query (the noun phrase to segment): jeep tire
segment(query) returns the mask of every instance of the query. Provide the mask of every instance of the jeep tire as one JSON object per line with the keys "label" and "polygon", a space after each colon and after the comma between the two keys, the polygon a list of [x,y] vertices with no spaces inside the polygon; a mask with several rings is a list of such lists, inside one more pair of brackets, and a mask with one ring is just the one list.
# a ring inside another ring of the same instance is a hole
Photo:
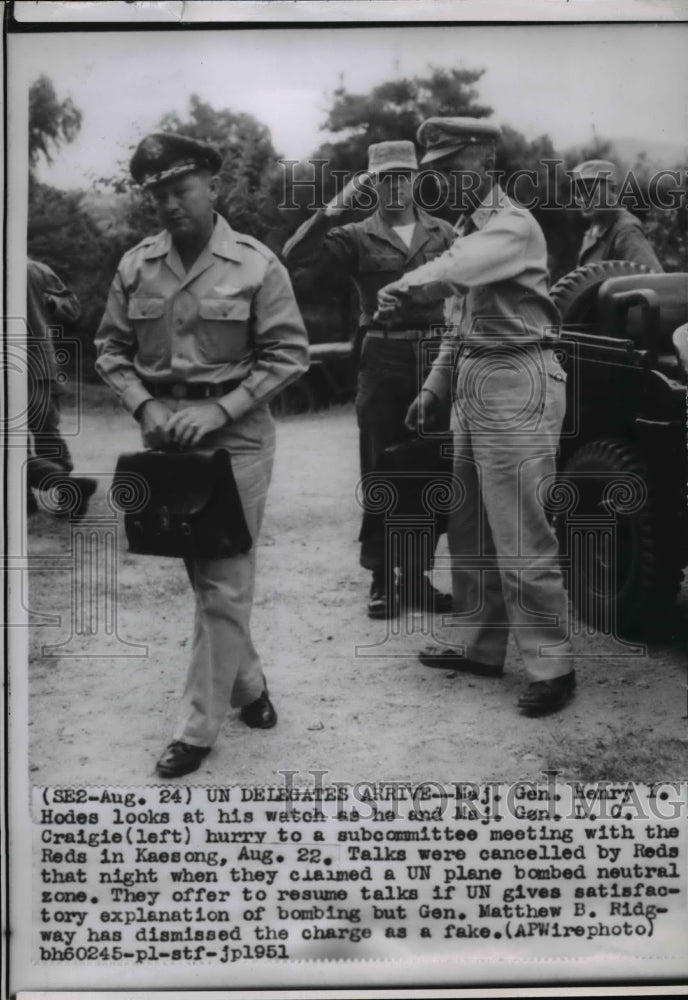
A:
{"label": "jeep tire", "polygon": [[598,288],[609,278],[643,273],[654,273],[650,267],[628,261],[609,260],[580,266],[557,281],[550,290],[550,296],[559,310],[564,326],[569,325],[590,324],[596,321],[596,304]]}
{"label": "jeep tire", "polygon": [[680,587],[682,576],[682,553],[676,543],[673,523],[661,509],[641,458],[634,446],[622,440],[609,439],[589,442],[574,453],[561,473],[560,482],[569,485],[572,505],[565,513],[554,515],[562,556],[571,558],[569,584],[571,602],[581,618],[601,631],[613,629],[637,632],[671,606]]}

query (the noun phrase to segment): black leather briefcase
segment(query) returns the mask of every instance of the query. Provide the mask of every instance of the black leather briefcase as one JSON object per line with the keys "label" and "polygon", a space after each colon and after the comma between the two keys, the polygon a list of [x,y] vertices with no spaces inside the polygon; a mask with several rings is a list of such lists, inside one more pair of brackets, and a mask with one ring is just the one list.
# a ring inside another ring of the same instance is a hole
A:
{"label": "black leather briefcase", "polygon": [[248,552],[253,544],[232,470],[230,453],[223,448],[213,452],[149,451],[121,455],[116,467],[112,490],[113,503],[124,512],[125,529],[130,552],[138,554],[206,559],[225,558]]}

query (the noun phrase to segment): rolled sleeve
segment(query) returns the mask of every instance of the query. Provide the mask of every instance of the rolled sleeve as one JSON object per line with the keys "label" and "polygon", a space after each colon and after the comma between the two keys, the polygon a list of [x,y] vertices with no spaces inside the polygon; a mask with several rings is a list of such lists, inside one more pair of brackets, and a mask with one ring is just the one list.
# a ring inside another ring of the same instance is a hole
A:
{"label": "rolled sleeve", "polygon": [[239,387],[217,401],[234,422],[257,405],[268,402],[289,384],[306,372],[309,366],[307,335],[286,270],[275,257],[270,257],[263,280],[254,297],[252,307],[252,331],[255,359],[252,369]]}
{"label": "rolled sleeve", "polygon": [[133,360],[137,351],[136,337],[128,318],[127,298],[119,272],[111,285],[103,318],[95,337],[97,356],[95,367],[102,379],[114,390],[123,406],[133,415],[141,404],[152,397],[136,373]]}

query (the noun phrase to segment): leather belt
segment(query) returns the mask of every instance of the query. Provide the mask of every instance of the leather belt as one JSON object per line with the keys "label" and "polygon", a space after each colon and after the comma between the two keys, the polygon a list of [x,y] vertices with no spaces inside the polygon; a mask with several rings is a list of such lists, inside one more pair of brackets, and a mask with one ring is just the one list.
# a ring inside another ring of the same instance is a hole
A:
{"label": "leather belt", "polygon": [[409,329],[395,330],[369,329],[365,332],[368,336],[393,340],[416,341],[426,338],[431,335],[427,329]]}
{"label": "leather belt", "polygon": [[198,399],[218,397],[223,396],[240,386],[242,380],[231,380],[218,383],[196,382],[181,383],[177,382],[143,382],[144,387],[154,398],[165,397],[170,397],[178,399]]}

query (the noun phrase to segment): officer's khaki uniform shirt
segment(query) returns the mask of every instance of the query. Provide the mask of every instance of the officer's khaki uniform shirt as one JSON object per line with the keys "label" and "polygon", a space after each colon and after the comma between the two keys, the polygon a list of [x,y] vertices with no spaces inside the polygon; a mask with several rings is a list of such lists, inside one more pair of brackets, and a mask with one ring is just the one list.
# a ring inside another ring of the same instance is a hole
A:
{"label": "officer's khaki uniform shirt", "polygon": [[307,337],[286,270],[272,252],[252,237],[237,233],[218,215],[210,241],[187,273],[167,231],[145,239],[123,256],[108,296],[106,309],[95,340],[98,353],[96,367],[102,378],[116,391],[124,406],[132,413],[152,395],[142,382],[215,383],[241,379],[241,386],[215,399],[234,422],[258,404],[265,403],[308,368]]}
{"label": "officer's khaki uniform shirt", "polygon": [[460,343],[474,342],[497,347],[506,344],[540,343],[558,335],[560,316],[548,293],[549,278],[546,266],[546,243],[541,229],[530,213],[509,200],[497,185],[467,220],[460,222],[453,245],[440,256],[404,276],[400,287],[410,291],[415,302],[447,299],[445,316],[448,327],[442,345],[425,386],[442,399],[449,398],[454,355]]}

